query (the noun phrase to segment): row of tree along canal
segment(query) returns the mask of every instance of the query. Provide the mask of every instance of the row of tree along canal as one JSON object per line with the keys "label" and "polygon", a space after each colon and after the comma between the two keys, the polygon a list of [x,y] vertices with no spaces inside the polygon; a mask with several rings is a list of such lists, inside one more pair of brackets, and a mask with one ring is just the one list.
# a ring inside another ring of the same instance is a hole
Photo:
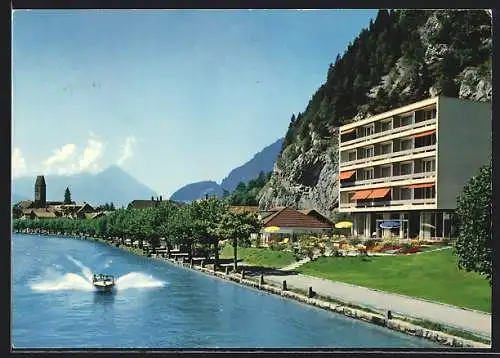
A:
{"label": "row of tree along canal", "polygon": [[160,239],[165,240],[167,253],[175,246],[181,247],[188,255],[188,261],[197,254],[209,258],[212,251],[216,269],[219,265],[219,242],[223,240],[232,240],[234,251],[234,268],[237,269],[237,252],[238,242],[248,241],[251,234],[259,232],[261,224],[256,213],[231,211],[229,200],[219,199],[215,197],[210,197],[203,200],[193,202],[189,204],[176,204],[169,201],[161,202],[155,207],[140,209],[118,209],[108,215],[89,220],[78,220],[63,218],[42,220],[14,219],[13,228],[15,232],[32,232],[63,235],[68,236],[95,236],[111,243],[124,244],[127,239],[138,241],[139,248],[143,250],[145,241],[153,252],[160,246]]}

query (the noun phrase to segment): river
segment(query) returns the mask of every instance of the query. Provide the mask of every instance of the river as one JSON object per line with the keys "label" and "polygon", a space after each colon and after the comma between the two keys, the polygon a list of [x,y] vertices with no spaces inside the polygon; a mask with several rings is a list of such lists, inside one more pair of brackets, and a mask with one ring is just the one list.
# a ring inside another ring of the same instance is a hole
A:
{"label": "river", "polygon": [[[56,237],[13,234],[12,241],[12,345],[17,348],[332,348],[343,347],[354,348],[413,347],[420,348],[441,347],[433,343],[269,294],[166,263],[138,256],[98,242]],[[93,273],[110,273],[117,277],[116,291],[112,294],[95,292],[89,280]]]}

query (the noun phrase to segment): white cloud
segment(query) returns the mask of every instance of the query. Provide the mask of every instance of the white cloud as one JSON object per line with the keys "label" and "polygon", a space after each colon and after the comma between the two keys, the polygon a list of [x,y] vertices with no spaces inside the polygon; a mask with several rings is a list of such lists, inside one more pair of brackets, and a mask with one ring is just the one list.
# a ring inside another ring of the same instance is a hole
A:
{"label": "white cloud", "polygon": [[130,136],[125,139],[125,143],[121,146],[122,148],[122,153],[120,157],[117,162],[118,165],[122,165],[125,161],[133,156],[133,148],[137,142],[136,138],[132,136]]}
{"label": "white cloud", "polygon": [[43,164],[49,169],[53,165],[57,163],[62,163],[66,161],[71,157],[75,150],[76,146],[73,144],[65,144],[64,146],[60,148],[53,151],[54,155],[45,160]]}
{"label": "white cloud", "polygon": [[13,152],[12,153],[12,164],[11,162],[12,170],[12,177],[16,177],[20,176],[25,173],[27,169],[25,160],[19,148],[14,148]]}
{"label": "white cloud", "polygon": [[91,167],[95,170],[96,166],[95,163],[102,153],[103,149],[103,143],[92,138],[88,140],[87,146],[84,150],[79,162],[78,171],[83,171],[90,168],[92,164],[95,164]]}
{"label": "white cloud", "polygon": [[89,138],[86,146],[83,150],[82,154],[77,158],[73,155],[76,150],[76,146],[73,144],[66,144],[61,148],[54,151],[54,155],[44,161],[44,169],[46,173],[55,173],[61,175],[66,175],[78,173],[84,171],[98,171],[100,167],[97,161],[101,156],[103,152],[104,146],[102,142],[98,140],[93,132],[89,131]]}

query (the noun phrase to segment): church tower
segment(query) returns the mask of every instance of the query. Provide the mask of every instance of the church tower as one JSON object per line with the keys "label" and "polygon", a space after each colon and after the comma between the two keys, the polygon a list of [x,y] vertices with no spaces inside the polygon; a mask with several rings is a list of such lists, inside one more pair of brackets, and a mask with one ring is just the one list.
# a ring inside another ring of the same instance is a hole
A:
{"label": "church tower", "polygon": [[46,205],[46,185],[45,180],[43,175],[39,175],[36,179],[35,186],[35,206],[38,207],[45,207]]}

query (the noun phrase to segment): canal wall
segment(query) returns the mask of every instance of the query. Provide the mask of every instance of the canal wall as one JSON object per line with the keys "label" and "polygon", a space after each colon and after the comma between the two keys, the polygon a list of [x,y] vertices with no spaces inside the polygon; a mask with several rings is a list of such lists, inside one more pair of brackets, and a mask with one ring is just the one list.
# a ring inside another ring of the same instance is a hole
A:
{"label": "canal wall", "polygon": [[244,273],[227,273],[213,270],[213,268],[202,267],[197,265],[193,265],[172,259],[162,258],[158,258],[155,260],[166,261],[172,264],[226,280],[259,290],[274,294],[303,303],[314,306],[352,318],[360,320],[413,336],[425,339],[447,346],[459,348],[474,348],[491,349],[490,345],[459,337],[439,331],[426,328],[394,317],[390,317],[391,313],[384,315],[378,313],[365,311],[361,308],[354,308],[342,303],[333,303],[315,296],[313,291],[306,294],[294,292],[286,287],[286,283],[280,287],[266,282],[264,276],[254,279],[246,278]]}
{"label": "canal wall", "polygon": [[[265,282],[265,277],[261,275],[259,278],[246,278],[244,270],[240,273],[226,272],[217,271],[212,268],[205,267],[179,261],[169,258],[151,258],[155,260],[166,262],[181,267],[197,271],[207,275],[230,281],[244,286],[274,294],[303,303],[314,306],[349,317],[388,328],[395,331],[429,340],[447,346],[459,348],[469,348],[490,349],[491,345],[478,342],[427,328],[405,321],[405,317],[391,317],[390,313],[384,315],[380,313],[370,312],[361,308],[357,308],[349,307],[349,304],[341,302],[333,302],[317,297],[311,287],[306,294],[291,291],[294,289],[286,287],[286,281],[280,286]],[[112,246],[116,246],[115,244],[97,237],[76,236],[71,238],[75,239],[97,241]],[[125,245],[119,245],[118,247],[122,250],[134,253],[141,256],[145,256],[142,250],[129,247]],[[65,237],[62,235],[51,235],[54,236]]]}

